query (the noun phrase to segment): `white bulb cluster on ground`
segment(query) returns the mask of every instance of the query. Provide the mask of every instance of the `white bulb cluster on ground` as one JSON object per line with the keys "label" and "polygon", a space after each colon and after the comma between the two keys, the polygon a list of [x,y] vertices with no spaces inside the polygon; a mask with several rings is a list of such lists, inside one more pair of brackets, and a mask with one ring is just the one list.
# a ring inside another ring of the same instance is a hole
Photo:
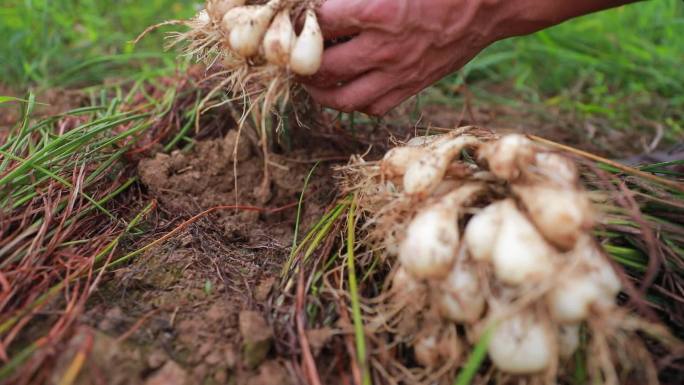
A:
{"label": "white bulb cluster on ground", "polygon": [[592,232],[596,216],[587,193],[582,189],[577,168],[569,158],[541,147],[522,135],[512,134],[499,137],[483,130],[466,128],[441,135],[415,139],[392,149],[378,162],[353,161],[347,168],[346,188],[357,192],[360,207],[369,221],[367,225],[371,245],[382,250],[394,266],[388,303],[392,331],[398,339],[413,347],[416,361],[434,367],[449,361],[439,337],[445,333],[440,328],[459,327],[462,333],[450,337],[460,352],[476,343],[486,329],[490,330],[491,338],[487,347],[490,360],[498,371],[513,375],[542,376],[554,371],[579,348],[582,327],[590,335],[595,332],[589,325],[600,319],[608,319],[607,324],[619,324],[620,310],[615,303],[622,286],[618,274],[593,237]]}

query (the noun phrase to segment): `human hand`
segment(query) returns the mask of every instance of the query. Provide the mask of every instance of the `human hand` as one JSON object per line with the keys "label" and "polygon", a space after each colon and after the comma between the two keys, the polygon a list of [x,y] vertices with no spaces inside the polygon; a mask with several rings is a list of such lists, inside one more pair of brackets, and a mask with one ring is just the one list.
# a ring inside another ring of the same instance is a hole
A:
{"label": "human hand", "polygon": [[376,115],[382,115],[396,105],[450,73],[458,69],[496,39],[497,35],[492,29],[492,14],[486,13],[480,0],[327,0],[319,9],[319,21],[326,39],[354,36],[351,40],[333,46],[325,50],[321,68],[314,77],[305,80],[307,90],[316,101],[323,105],[347,112],[357,110]]}
{"label": "human hand", "polygon": [[325,49],[320,70],[316,75],[303,81],[311,96],[320,104],[346,112],[360,111],[375,115],[381,115],[408,98],[450,73],[459,69],[488,45],[503,38],[531,33],[556,24],[573,17],[631,2],[636,0],[375,0],[326,0],[318,10],[318,19],[326,39],[353,37],[347,41]]}

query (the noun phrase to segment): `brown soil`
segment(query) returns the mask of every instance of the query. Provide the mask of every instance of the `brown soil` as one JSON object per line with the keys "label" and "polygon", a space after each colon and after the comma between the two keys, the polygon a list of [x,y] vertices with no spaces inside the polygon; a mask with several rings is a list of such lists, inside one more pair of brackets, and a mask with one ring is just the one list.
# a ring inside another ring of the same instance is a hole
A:
{"label": "brown soil", "polygon": [[[286,155],[270,154],[270,181],[266,189],[262,188],[264,165],[256,140],[243,135],[237,147],[237,164],[233,162],[237,134],[233,129],[223,137],[198,141],[190,151],[159,152],[139,162],[138,173],[148,199],[157,199],[158,205],[155,216],[139,229],[146,241],[128,247],[133,250],[168,233],[183,221],[207,209],[223,206],[187,227],[177,236],[137,258],[133,263],[116,271],[91,298],[85,321],[88,327],[79,328],[58,361],[53,378],[54,384],[66,374],[78,353],[88,346],[89,356],[75,384],[191,385],[200,384],[275,384],[302,383],[301,375],[291,358],[279,353],[274,334],[272,293],[279,283],[279,273],[289,253],[297,211],[296,205],[304,186],[304,180],[317,159],[344,160],[349,154],[365,152],[367,148],[347,143],[349,132],[319,133],[319,138],[305,138],[298,149],[288,151]],[[625,142],[601,134],[594,139],[576,130],[567,130],[558,122],[535,120],[523,112],[509,111],[505,115],[483,108],[463,112],[440,106],[425,106],[421,125],[448,127],[471,123],[535,133],[598,153],[604,143]],[[317,220],[334,199],[336,191],[329,163],[325,161],[318,166],[305,195],[299,235]],[[401,139],[412,133],[403,112],[399,111],[402,120],[394,131],[391,124],[364,127],[374,134],[367,144],[384,145],[389,130]],[[257,207],[265,210],[237,208],[233,205]],[[337,127],[334,123],[326,122],[323,127]]]}
{"label": "brown soil", "polygon": [[[629,129],[616,127],[616,122],[606,118],[595,116],[583,116],[577,112],[565,110],[557,106],[538,103],[528,103],[520,100],[513,106],[476,97],[466,87],[448,92],[439,87],[431,87],[424,91],[419,98],[415,98],[393,111],[387,120],[395,120],[397,125],[407,125],[407,115],[421,127],[457,127],[470,124],[489,128],[499,133],[511,132],[535,134],[557,142],[572,146],[606,157],[620,159],[660,150],[666,150],[673,145],[663,138],[667,137],[657,123],[644,119],[636,112],[631,119]],[[489,93],[513,100],[519,98],[518,93],[506,84],[488,87]]]}
{"label": "brown soil", "polygon": [[477,105],[463,111],[456,111],[443,105],[428,105],[423,108],[424,122],[441,127],[454,127],[470,124],[486,127],[494,130],[499,133],[512,132],[531,134],[537,135],[554,141],[586,150],[596,154],[608,157],[621,157],[627,155],[639,154],[645,150],[644,134],[636,131],[626,132],[609,127],[603,122],[597,119],[589,119],[583,120],[564,112],[548,108],[542,111],[535,110],[533,105],[522,109],[517,109],[501,105],[497,106]]}
{"label": "brown soil", "polygon": [[[134,263],[117,271],[93,296],[85,318],[89,327],[80,329],[69,343],[69,347],[58,362],[54,379],[62,378],[77,352],[87,343],[93,344],[89,358],[76,384],[132,384],[157,385],[212,384],[285,384],[297,382],[291,363],[278,356],[269,319],[272,308],[269,298],[291,245],[297,210],[296,205],[304,186],[304,179],[314,165],[313,158],[329,158],[336,148],[319,144],[314,151],[295,150],[282,157],[271,153],[270,184],[265,194],[260,187],[263,175],[263,161],[254,142],[243,138],[238,146],[236,168],[233,162],[236,132],[231,130],[225,137],[201,141],[189,152],[158,153],[139,162],[138,173],[150,196],[158,200],[158,216],[147,223],[148,240],[157,239],[191,216],[211,207],[236,204],[269,208],[288,207],[275,213],[224,208],[202,218],[188,227],[178,236],[136,259]],[[306,230],[334,198],[335,187],[328,164],[324,162],[318,166],[305,193],[300,233]]]}

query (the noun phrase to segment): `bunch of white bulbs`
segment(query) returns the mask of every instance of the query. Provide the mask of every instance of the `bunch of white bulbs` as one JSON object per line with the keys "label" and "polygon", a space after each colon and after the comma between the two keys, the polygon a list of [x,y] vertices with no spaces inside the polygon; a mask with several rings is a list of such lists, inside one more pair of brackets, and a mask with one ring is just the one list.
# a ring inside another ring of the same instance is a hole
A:
{"label": "bunch of white bulbs", "polygon": [[[529,374],[544,372],[561,359],[570,356],[579,346],[580,324],[593,314],[608,314],[614,309],[616,296],[621,289],[619,277],[590,234],[594,221],[594,214],[587,194],[580,186],[578,172],[573,162],[561,155],[545,150],[522,135],[514,134],[483,141],[480,137],[462,132],[416,138],[401,146],[391,149],[379,163],[378,174],[365,188],[377,203],[377,194],[387,193],[386,204],[370,216],[381,233],[374,235],[389,257],[396,257],[398,262],[392,277],[392,290],[405,296],[414,296],[422,290],[428,292],[426,303],[411,305],[437,312],[443,321],[463,325],[466,330],[481,330],[483,324],[495,325],[487,350],[493,363],[502,373]],[[424,366],[435,366],[445,351],[460,351],[464,349],[445,349],[443,344],[433,343],[443,333],[436,329],[432,335],[423,333],[413,343],[416,360]],[[401,208],[408,218],[401,221],[390,215],[393,205]],[[466,344],[463,338],[451,338],[448,344]],[[461,155],[465,153],[473,160],[466,162]]]}
{"label": "bunch of white bulbs", "polygon": [[[193,22],[193,27],[199,30],[216,29],[222,40],[222,49],[227,50],[230,55],[255,62],[263,61],[281,68],[289,70],[298,75],[312,75],[319,69],[323,51],[323,38],[313,6],[314,2],[285,0],[271,0],[262,4],[247,4],[247,0],[208,0],[205,9],[198,14]],[[292,17],[295,4],[299,8],[304,7],[304,20],[301,32],[296,34]]]}

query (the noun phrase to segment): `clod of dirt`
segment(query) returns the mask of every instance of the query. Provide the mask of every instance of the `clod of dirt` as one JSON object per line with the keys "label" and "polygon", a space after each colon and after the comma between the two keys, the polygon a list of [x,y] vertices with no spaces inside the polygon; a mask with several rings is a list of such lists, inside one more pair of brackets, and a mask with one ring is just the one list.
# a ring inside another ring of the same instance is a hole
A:
{"label": "clod of dirt", "polygon": [[[107,378],[107,385],[119,385],[140,384],[142,375],[146,368],[140,350],[126,343],[117,341],[113,338],[85,326],[78,329],[75,334],[69,341],[66,347],[60,355],[49,384],[60,384],[78,353],[87,351],[88,363],[79,374],[74,383],[76,385],[90,385],[98,378]],[[168,382],[171,385],[176,384]]]}
{"label": "clod of dirt", "polygon": [[225,136],[222,143],[223,149],[227,151],[231,154],[234,154],[238,162],[246,160],[250,158],[252,154],[252,150],[249,141],[245,138],[239,138],[237,130],[230,130]]}
{"label": "clod of dirt", "polygon": [[173,361],[167,361],[162,368],[153,374],[145,381],[144,385],[185,385],[188,380],[188,375],[178,364]]}
{"label": "clod of dirt", "polygon": [[273,331],[264,318],[257,311],[242,311],[239,315],[239,326],[240,334],[243,340],[242,345],[243,361],[248,368],[253,369],[263,362],[271,348],[273,340]]}
{"label": "clod of dirt", "polygon": [[[315,162],[299,161],[298,157],[306,159],[318,156],[326,156],[330,151],[322,144],[319,149],[294,151],[281,158],[272,153],[269,168],[269,183],[263,192],[264,170],[263,159],[254,149],[251,141],[244,135],[238,139],[237,130],[231,130],[224,137],[196,142],[194,148],[190,152],[174,151],[169,154],[157,153],[154,157],[141,160],[138,166],[138,173],[142,182],[153,196],[159,200],[164,209],[177,214],[191,214],[210,207],[235,204],[277,207],[295,202],[304,184],[304,179]],[[259,219],[261,213],[253,211],[231,211],[229,219],[219,221],[217,225],[223,225],[228,238],[239,239],[247,232],[241,230]],[[309,190],[325,183],[324,178],[313,178]],[[229,214],[225,212],[220,215],[225,217]]]}
{"label": "clod of dirt", "polygon": [[246,385],[289,385],[293,383],[290,379],[290,377],[287,371],[282,364],[275,360],[271,360],[263,363],[259,368],[257,375],[246,381]]}
{"label": "clod of dirt", "polygon": [[168,361],[168,357],[162,350],[156,350],[152,352],[147,356],[147,365],[149,369],[155,370],[160,368],[164,364]]}
{"label": "clod of dirt", "polygon": [[321,351],[330,340],[334,336],[336,332],[332,329],[328,327],[323,327],[325,328],[307,330],[306,333],[309,344],[312,350],[313,356],[318,356]]}
{"label": "clod of dirt", "polygon": [[[246,138],[240,138],[236,146],[237,134],[234,129],[223,138],[197,142],[194,150],[190,153],[175,151],[170,154],[158,153],[152,158],[142,159],[137,167],[141,180],[162,202],[169,209],[182,212],[197,212],[199,208],[235,203],[236,197],[235,187],[242,204],[255,204],[255,199],[247,199],[262,181],[262,163],[256,160],[252,161],[252,146]],[[238,163],[234,166],[233,153],[235,149]]]}
{"label": "clod of dirt", "polygon": [[265,278],[261,280],[256,288],[255,287],[254,297],[256,301],[261,302],[265,301],[270,293],[276,281],[276,277],[271,276]]}
{"label": "clod of dirt", "polygon": [[100,321],[98,325],[98,329],[105,332],[112,333],[122,331],[125,326],[126,318],[120,307],[116,306],[108,310],[107,310],[102,321]]}

